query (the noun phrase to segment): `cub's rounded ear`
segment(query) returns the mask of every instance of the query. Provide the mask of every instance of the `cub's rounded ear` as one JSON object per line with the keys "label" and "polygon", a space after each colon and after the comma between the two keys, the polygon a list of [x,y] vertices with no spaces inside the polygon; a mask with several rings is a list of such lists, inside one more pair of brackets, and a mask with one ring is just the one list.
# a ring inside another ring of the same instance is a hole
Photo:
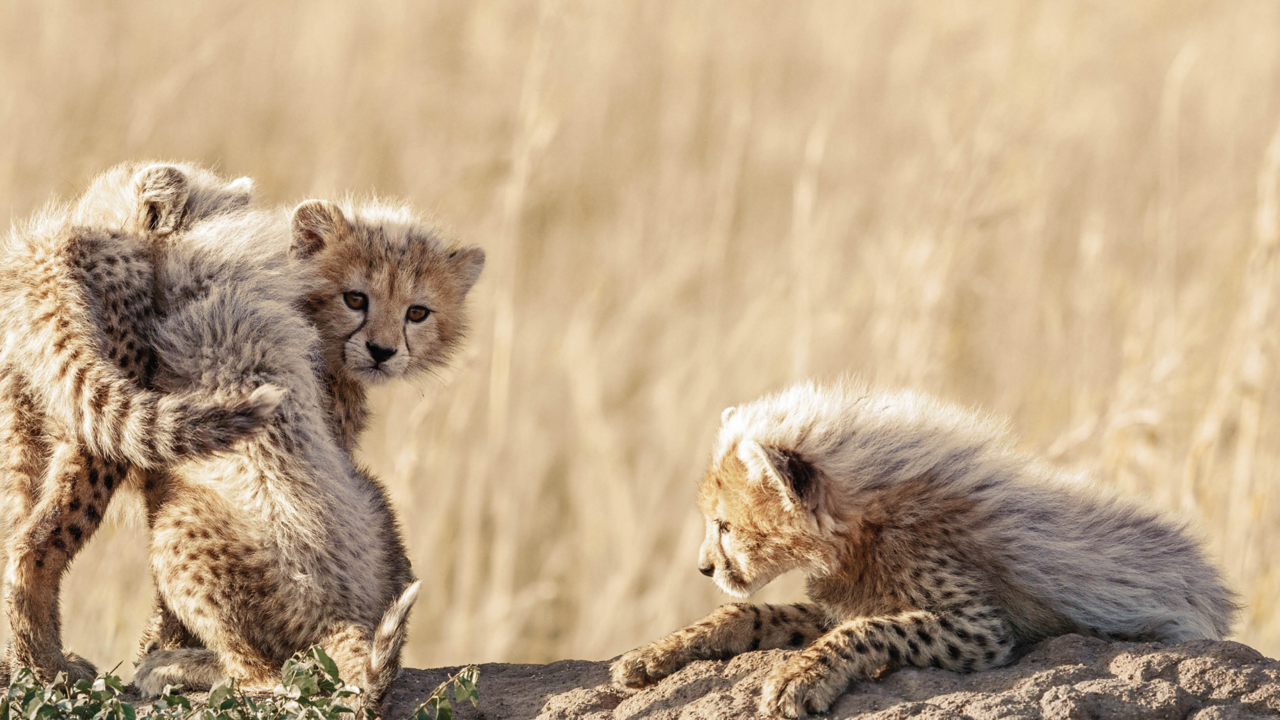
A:
{"label": "cub's rounded ear", "polygon": [[292,238],[290,251],[295,257],[307,258],[319,252],[326,246],[342,238],[350,231],[350,227],[342,211],[333,203],[322,200],[307,200],[298,205],[294,211],[292,219]]}
{"label": "cub's rounded ear", "polygon": [[817,505],[818,483],[818,474],[814,466],[794,451],[762,445],[753,440],[745,440],[739,444],[738,457],[747,467],[749,476],[777,492],[785,509],[789,511],[801,508],[812,510]]}
{"label": "cub's rounded ear", "polygon": [[720,417],[722,425],[727,424],[732,417],[737,413],[738,408],[734,405],[723,410]]}
{"label": "cub's rounded ear", "polygon": [[226,188],[231,192],[245,196],[252,197],[256,190],[255,184],[250,177],[244,176],[232,181]]}
{"label": "cub's rounded ear", "polygon": [[453,251],[449,254],[448,263],[459,279],[461,294],[467,293],[479,278],[485,263],[485,253],[483,249],[477,246],[470,246]]}
{"label": "cub's rounded ear", "polygon": [[160,237],[170,235],[181,227],[190,190],[186,173],[174,165],[155,164],[144,167],[135,174],[133,180],[137,201],[136,213],[134,222],[140,232]]}

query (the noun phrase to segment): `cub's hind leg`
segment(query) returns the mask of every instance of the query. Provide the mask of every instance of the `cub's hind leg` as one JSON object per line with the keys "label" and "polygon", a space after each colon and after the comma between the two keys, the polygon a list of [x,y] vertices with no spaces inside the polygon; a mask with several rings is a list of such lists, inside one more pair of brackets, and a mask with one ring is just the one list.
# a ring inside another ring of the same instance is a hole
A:
{"label": "cub's hind leg", "polygon": [[823,633],[827,626],[826,619],[816,605],[799,603],[791,605],[758,605],[746,603],[731,603],[718,608],[702,620],[653,643],[624,654],[610,667],[613,681],[621,686],[637,688],[655,683],[695,660],[724,658],[754,650],[805,646]]}
{"label": "cub's hind leg", "polygon": [[[16,528],[29,517],[39,495],[39,483],[47,463],[48,448],[42,437],[42,427],[38,413],[24,385],[16,373],[0,373],[0,499],[0,537],[4,540],[2,558],[6,559],[9,539]],[[0,685],[8,685],[10,670],[6,661],[0,655]]]}
{"label": "cub's hind leg", "polygon": [[21,519],[8,539],[8,558],[6,571],[5,608],[12,636],[4,658],[8,668],[31,667],[42,682],[49,682],[59,672],[66,672],[71,681],[94,676],[95,670],[91,663],[72,654],[63,654],[60,632],[59,594],[62,577],[74,557],[97,529],[112,495],[127,470],[127,466],[87,456],[69,443],[59,443],[55,447],[37,499],[27,516]]}
{"label": "cub's hind leg", "polygon": [[139,642],[138,658],[159,650],[203,648],[203,644],[166,605],[162,596],[157,592],[152,615]]}
{"label": "cub's hind leg", "polygon": [[44,473],[49,449],[43,437],[42,420],[31,396],[17,373],[0,372],[0,492],[6,500],[0,506],[0,526],[6,538],[13,527],[30,513],[39,492],[38,484]]}
{"label": "cub's hind leg", "polygon": [[[236,677],[245,690],[269,690],[278,683],[281,664],[297,650],[307,648],[312,642],[295,642],[289,631],[296,626],[299,632],[315,637],[315,628],[321,618],[305,616],[280,599],[284,593],[274,565],[264,559],[262,549],[242,517],[217,494],[202,487],[176,484],[161,488],[154,498],[158,511],[152,516],[150,562],[160,599],[161,617],[168,615],[172,636],[159,635],[158,643],[195,641],[205,648],[156,649],[141,656],[134,682],[147,695],[154,695],[181,673],[188,688],[207,689],[208,685],[198,679],[214,677],[214,663],[223,677]],[[302,592],[303,588],[291,588],[291,592]]]}

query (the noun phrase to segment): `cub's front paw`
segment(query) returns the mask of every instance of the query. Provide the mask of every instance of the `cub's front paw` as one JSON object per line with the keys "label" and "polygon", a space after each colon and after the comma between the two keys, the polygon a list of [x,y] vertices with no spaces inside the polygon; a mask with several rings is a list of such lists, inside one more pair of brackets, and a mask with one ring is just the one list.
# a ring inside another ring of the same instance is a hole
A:
{"label": "cub's front paw", "polygon": [[763,686],[760,708],[761,712],[768,715],[779,715],[789,718],[802,718],[826,712],[847,687],[848,675],[832,666],[840,660],[815,653],[801,652],[774,669],[770,674]]}
{"label": "cub's front paw", "polygon": [[674,648],[664,647],[662,643],[654,643],[626,653],[611,665],[611,675],[614,683],[620,686],[630,688],[639,688],[654,684],[687,664],[689,660],[686,653]]}

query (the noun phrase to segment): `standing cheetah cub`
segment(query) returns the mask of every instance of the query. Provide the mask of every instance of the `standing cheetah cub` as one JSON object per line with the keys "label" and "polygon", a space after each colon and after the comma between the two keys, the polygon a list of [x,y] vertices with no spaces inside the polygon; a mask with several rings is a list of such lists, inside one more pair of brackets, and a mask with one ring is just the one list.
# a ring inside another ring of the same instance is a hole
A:
{"label": "standing cheetah cub", "polygon": [[1233,595],[1182,528],[1147,510],[1109,496],[1014,449],[1002,424],[914,392],[874,390],[854,383],[824,388],[810,382],[724,412],[712,462],[699,487],[698,502],[707,524],[698,567],[728,593],[743,598],[789,569],[807,570],[810,604],[722,606],[702,621],[621,657],[611,666],[614,682],[633,688],[653,683],[692,661],[769,648],[805,648],[772,671],[763,688],[761,711],[795,718],[826,711],[853,679],[871,676],[886,665],[938,666],[959,672],[988,669],[1008,662],[1014,649],[1058,634],[1077,633],[1112,639],[1175,642],[1226,635],[1236,610]]}
{"label": "standing cheetah cub", "polygon": [[85,659],[62,651],[58,607],[60,578],[74,556],[96,530],[116,489],[138,470],[154,470],[182,458],[229,450],[236,441],[261,430],[280,401],[278,389],[258,388],[241,393],[158,394],[148,389],[158,361],[150,345],[157,318],[153,269],[176,233],[205,216],[234,212],[251,202],[252,185],[245,179],[229,182],[193,167],[162,164],[122,164],[98,176],[75,204],[53,204],[7,237],[0,249],[0,302],[7,310],[0,323],[0,510],[8,559],[5,574],[5,612],[13,635],[0,666],[0,682],[10,667],[29,666],[43,682],[64,671],[71,681],[93,677],[96,669]]}

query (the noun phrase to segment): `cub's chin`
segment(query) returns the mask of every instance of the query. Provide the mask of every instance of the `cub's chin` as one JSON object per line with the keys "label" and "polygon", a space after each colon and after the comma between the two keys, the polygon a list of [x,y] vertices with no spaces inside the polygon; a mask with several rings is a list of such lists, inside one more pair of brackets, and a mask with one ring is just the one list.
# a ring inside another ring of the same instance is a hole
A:
{"label": "cub's chin", "polygon": [[714,574],[714,581],[724,593],[740,599],[745,599],[765,584],[768,581],[747,583],[735,571],[720,569]]}
{"label": "cub's chin", "polygon": [[369,385],[377,385],[384,384],[399,376],[399,374],[380,367],[367,366],[351,368],[352,373],[356,375],[361,381]]}
{"label": "cub's chin", "polygon": [[737,586],[717,576],[716,583],[723,592],[736,598],[745,599],[750,596],[752,590]]}
{"label": "cub's chin", "polygon": [[754,578],[746,578],[739,568],[732,566],[726,567],[717,567],[713,578],[718,587],[727,594],[737,598],[744,599],[755,593],[790,568],[786,567],[767,567],[758,568],[758,572]]}

